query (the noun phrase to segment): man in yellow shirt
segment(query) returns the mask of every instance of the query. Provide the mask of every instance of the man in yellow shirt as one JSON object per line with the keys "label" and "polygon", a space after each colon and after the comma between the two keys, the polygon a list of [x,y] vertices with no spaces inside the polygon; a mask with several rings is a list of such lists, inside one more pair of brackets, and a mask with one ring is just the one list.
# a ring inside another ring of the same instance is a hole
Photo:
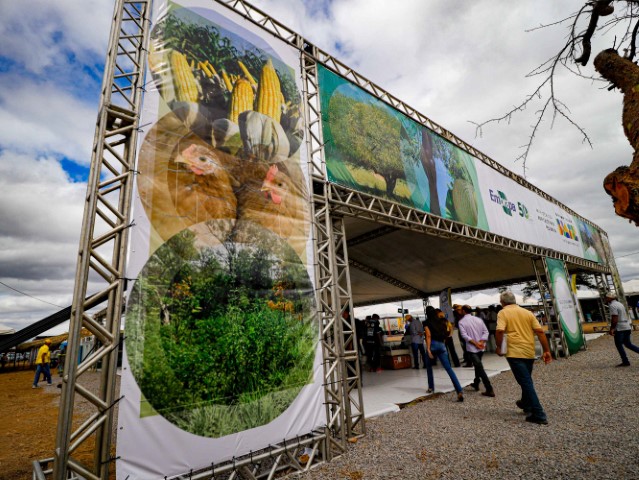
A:
{"label": "man in yellow shirt", "polygon": [[32,388],[38,388],[38,385],[40,374],[43,373],[48,386],[52,385],[52,380],[50,372],[50,350],[51,340],[47,338],[44,343],[38,351],[36,359],[36,370]]}
{"label": "man in yellow shirt", "polygon": [[[547,418],[535,390],[532,378],[532,374],[535,356],[535,335],[539,340],[543,349],[542,359],[547,365],[552,359],[545,333],[535,316],[527,310],[517,305],[514,294],[509,291],[500,294],[500,301],[503,308],[498,315],[495,336],[497,347],[496,353],[503,356],[505,354],[512,372],[522,391],[522,399],[516,402],[518,407],[531,415],[526,417],[526,421],[538,424],[547,424]],[[502,342],[505,334],[507,335],[506,352],[502,353]]]}

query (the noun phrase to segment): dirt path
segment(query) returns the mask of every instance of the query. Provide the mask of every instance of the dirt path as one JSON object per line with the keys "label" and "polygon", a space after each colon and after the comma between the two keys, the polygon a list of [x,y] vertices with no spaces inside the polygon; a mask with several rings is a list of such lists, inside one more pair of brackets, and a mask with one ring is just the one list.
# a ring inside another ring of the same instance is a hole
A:
{"label": "dirt path", "polygon": [[[58,416],[58,409],[61,389],[56,387],[61,381],[57,374],[53,376],[54,386],[46,386],[46,382],[41,381],[38,389],[32,389],[34,370],[21,370],[0,373],[0,413],[1,417],[0,430],[0,480],[19,480],[32,478],[32,461],[53,457]],[[91,451],[90,445],[83,445],[76,456],[87,459]],[[86,409],[79,408],[73,421],[78,422],[87,415]]]}

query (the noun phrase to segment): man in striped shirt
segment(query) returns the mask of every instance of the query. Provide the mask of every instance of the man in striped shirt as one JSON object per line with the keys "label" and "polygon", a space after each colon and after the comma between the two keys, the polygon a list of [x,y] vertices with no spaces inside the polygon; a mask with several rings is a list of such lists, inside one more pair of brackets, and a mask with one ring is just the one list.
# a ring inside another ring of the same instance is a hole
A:
{"label": "man in striped shirt", "polygon": [[458,326],[461,337],[466,343],[466,348],[470,360],[475,370],[475,377],[472,386],[478,392],[480,380],[484,384],[485,390],[482,395],[490,397],[495,397],[495,393],[483,366],[482,357],[485,350],[489,334],[488,330],[483,320],[471,314],[472,308],[468,305],[463,305],[462,310],[463,317],[460,320]]}

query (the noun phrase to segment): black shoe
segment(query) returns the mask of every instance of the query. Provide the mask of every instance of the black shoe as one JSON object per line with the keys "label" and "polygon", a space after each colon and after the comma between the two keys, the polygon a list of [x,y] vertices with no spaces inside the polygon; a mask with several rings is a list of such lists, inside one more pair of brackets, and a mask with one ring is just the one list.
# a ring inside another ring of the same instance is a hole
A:
{"label": "black shoe", "polygon": [[547,425],[548,423],[549,422],[545,419],[541,419],[531,415],[525,418],[526,422],[538,424],[543,425]]}
{"label": "black shoe", "polygon": [[479,381],[474,381],[471,385],[472,387],[475,391],[479,391],[480,387],[479,386],[480,382]]}
{"label": "black shoe", "polygon": [[616,367],[626,367],[630,366],[630,363],[621,362],[623,363],[616,365]]}
{"label": "black shoe", "polygon": [[460,368],[461,364],[460,366],[460,363],[457,363],[455,364],[454,365],[455,368]]}
{"label": "black shoe", "polygon": [[495,394],[493,390],[488,391],[482,392],[482,394],[481,395],[489,397],[495,397]]}
{"label": "black shoe", "polygon": [[429,368],[425,365],[421,368],[425,369]]}
{"label": "black shoe", "polygon": [[473,368],[473,365],[470,363],[465,363],[461,366],[464,368]]}
{"label": "black shoe", "polygon": [[517,400],[516,403],[517,407],[521,409],[524,413],[529,414],[531,413],[531,410],[527,408],[524,407],[522,400]]}
{"label": "black shoe", "polygon": [[412,369],[419,369],[419,367],[412,367]]}

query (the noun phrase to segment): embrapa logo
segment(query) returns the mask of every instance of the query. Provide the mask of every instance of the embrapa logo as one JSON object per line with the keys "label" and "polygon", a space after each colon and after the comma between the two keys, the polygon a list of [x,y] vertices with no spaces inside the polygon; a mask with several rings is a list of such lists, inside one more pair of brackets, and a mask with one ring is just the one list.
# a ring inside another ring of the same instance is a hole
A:
{"label": "embrapa logo", "polygon": [[508,200],[506,196],[503,192],[499,191],[496,192],[489,188],[489,193],[491,201],[501,206],[503,210],[507,215],[512,216],[514,212],[518,212],[519,216],[529,220],[529,214],[528,210],[524,204],[520,202],[515,203]]}

